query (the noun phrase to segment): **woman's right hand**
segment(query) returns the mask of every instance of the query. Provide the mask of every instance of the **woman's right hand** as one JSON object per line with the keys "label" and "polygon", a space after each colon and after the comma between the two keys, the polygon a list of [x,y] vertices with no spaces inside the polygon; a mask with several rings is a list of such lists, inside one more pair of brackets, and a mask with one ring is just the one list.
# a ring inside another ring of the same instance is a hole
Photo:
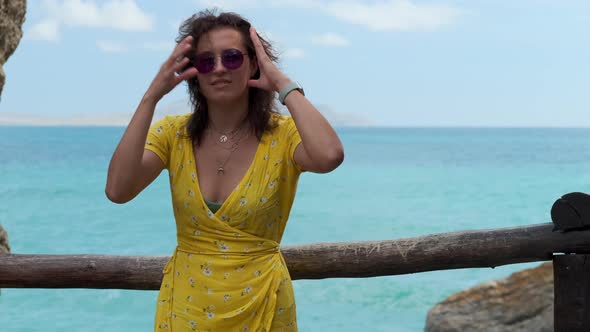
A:
{"label": "woman's right hand", "polygon": [[182,72],[181,71],[190,61],[186,55],[192,48],[193,37],[189,35],[180,42],[177,45],[167,60],[162,64],[158,73],[151,83],[146,93],[146,97],[152,98],[157,102],[165,95],[168,93],[182,81],[196,77],[198,73],[197,69],[193,66],[187,67],[189,68]]}

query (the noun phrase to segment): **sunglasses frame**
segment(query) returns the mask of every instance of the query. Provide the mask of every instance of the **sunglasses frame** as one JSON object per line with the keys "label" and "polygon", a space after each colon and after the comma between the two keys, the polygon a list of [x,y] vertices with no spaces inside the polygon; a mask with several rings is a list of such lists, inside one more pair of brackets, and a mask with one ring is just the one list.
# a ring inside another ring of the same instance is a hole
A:
{"label": "sunglasses frame", "polygon": [[[191,64],[197,69],[200,74],[208,74],[212,72],[215,68],[216,64],[216,59],[221,57],[221,65],[228,70],[236,70],[242,67],[244,60],[245,56],[251,56],[247,52],[245,53],[238,49],[234,48],[229,48],[221,51],[221,54],[215,54],[212,52],[208,51],[200,53],[191,58]],[[241,56],[239,65],[234,68],[232,65],[228,66],[231,60],[227,60],[230,56],[235,56],[240,55]],[[211,61],[213,58],[213,64],[204,64],[211,67],[207,70],[203,70],[199,69],[199,60],[203,61],[204,60]],[[232,52],[231,54],[227,52]]]}

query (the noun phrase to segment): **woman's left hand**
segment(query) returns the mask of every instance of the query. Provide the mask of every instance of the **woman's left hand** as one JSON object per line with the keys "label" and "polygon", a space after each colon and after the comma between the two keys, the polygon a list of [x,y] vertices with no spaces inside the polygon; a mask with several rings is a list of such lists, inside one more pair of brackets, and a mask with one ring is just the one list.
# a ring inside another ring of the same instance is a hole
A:
{"label": "woman's left hand", "polygon": [[260,74],[260,78],[253,80],[249,80],[248,84],[249,86],[259,88],[268,91],[273,91],[278,92],[282,88],[287,85],[290,81],[286,75],[282,73],[267,55],[255,29],[256,28],[250,27],[250,35],[254,45]]}

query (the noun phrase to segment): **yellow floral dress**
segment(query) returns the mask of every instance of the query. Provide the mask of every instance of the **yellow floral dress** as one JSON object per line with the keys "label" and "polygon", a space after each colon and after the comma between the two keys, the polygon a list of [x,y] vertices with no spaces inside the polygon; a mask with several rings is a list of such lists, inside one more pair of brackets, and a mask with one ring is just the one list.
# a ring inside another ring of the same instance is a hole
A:
{"label": "yellow floral dress", "polygon": [[295,299],[290,276],[279,246],[295,195],[298,179],[302,171],[293,160],[293,153],[301,139],[293,120],[290,116],[273,114],[270,119],[276,126],[273,130],[265,131],[258,146],[252,163],[240,182],[216,213],[210,212],[200,191],[192,144],[186,133],[185,124],[191,114],[167,116],[153,124],[150,128],[145,147],[160,157],[169,173],[170,186],[177,231],[177,245],[172,256],[163,269],[164,274],[157,300],[154,331],[252,331],[297,331]]}

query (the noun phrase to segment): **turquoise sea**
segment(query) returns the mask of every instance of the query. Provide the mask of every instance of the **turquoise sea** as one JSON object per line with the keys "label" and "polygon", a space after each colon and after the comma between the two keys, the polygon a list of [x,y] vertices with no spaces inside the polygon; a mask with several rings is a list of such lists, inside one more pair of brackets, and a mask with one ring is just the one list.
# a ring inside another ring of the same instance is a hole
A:
{"label": "turquoise sea", "polygon": [[[462,128],[339,128],[339,133],[345,147],[346,159],[340,168],[328,175],[303,174],[299,183],[298,192],[282,244],[289,245],[323,242],[393,239],[460,230],[496,228],[550,222],[550,206],[562,194],[573,191],[590,192],[590,129]],[[104,190],[108,162],[123,132],[123,127],[0,127],[0,222],[8,232],[13,254],[78,254],[171,255],[175,246],[175,231],[166,172],[134,200],[126,205],[117,205],[107,200]],[[423,331],[427,311],[435,304],[453,293],[487,280],[505,277],[516,270],[540,264],[530,263],[483,269],[465,269],[363,279],[300,280],[294,282],[300,331]],[[0,296],[0,330],[4,332],[53,331],[152,331],[157,291],[71,289],[3,289]]]}

